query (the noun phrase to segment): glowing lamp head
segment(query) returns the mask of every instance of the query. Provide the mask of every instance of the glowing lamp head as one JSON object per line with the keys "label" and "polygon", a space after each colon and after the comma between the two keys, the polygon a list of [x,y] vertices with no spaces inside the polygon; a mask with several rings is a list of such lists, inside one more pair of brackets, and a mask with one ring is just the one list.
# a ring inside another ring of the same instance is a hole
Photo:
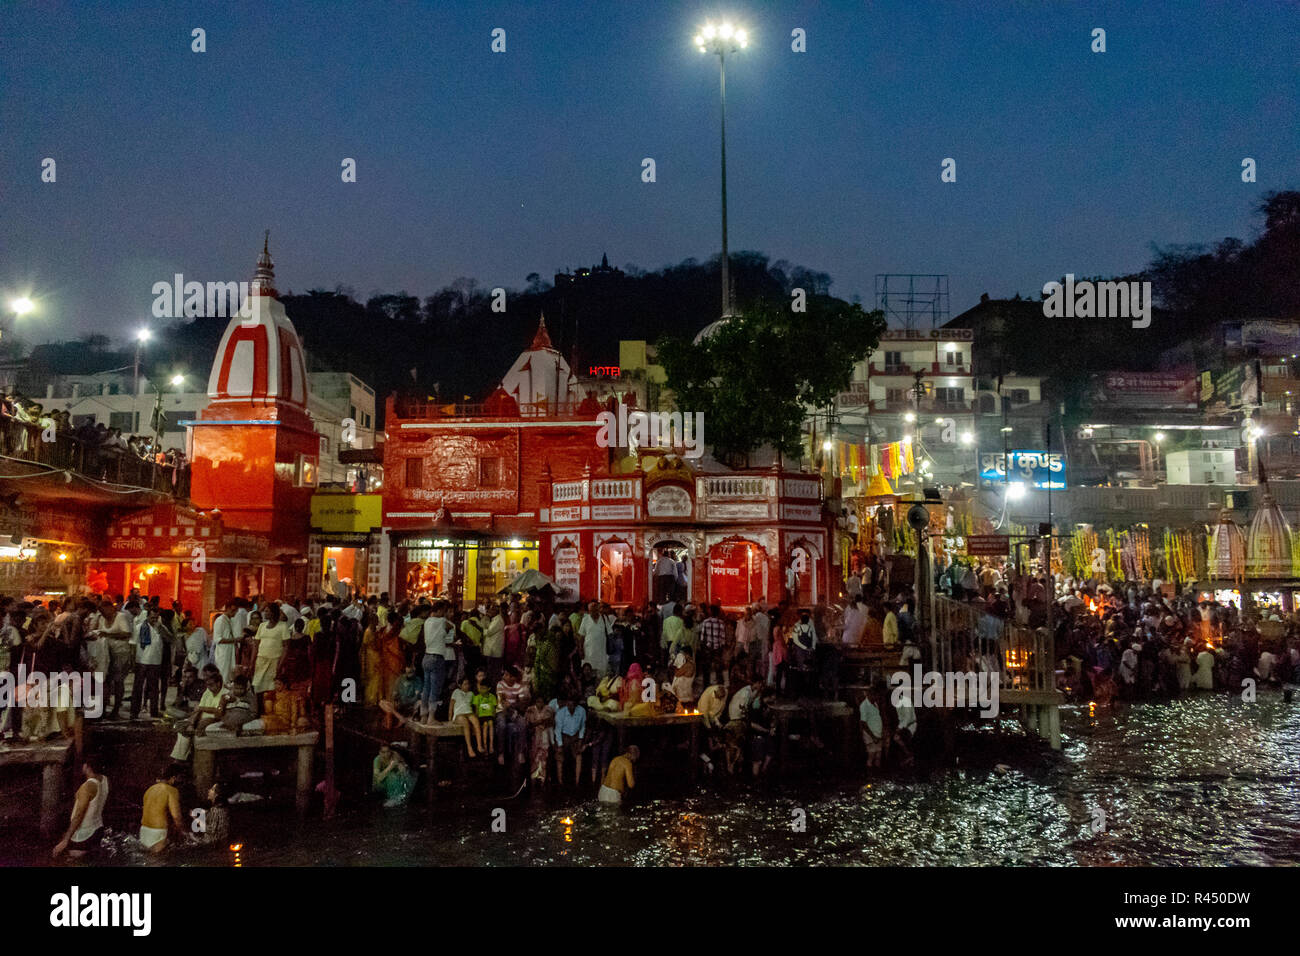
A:
{"label": "glowing lamp head", "polygon": [[10,309],[17,315],[21,316],[29,313],[34,310],[34,304],[30,298],[25,296],[14,299],[10,303]]}
{"label": "glowing lamp head", "polygon": [[830,451],[833,447],[833,443],[829,440],[825,440],[822,444],[822,449],[826,451]]}
{"label": "glowing lamp head", "polygon": [[910,411],[904,414],[904,420],[909,423],[915,421],[916,417],[914,413]]}
{"label": "glowing lamp head", "polygon": [[728,22],[724,22],[719,29],[718,34],[723,39],[731,39],[733,35],[733,26]]}
{"label": "glowing lamp head", "polygon": [[1006,493],[1009,500],[1019,500],[1023,498],[1026,492],[1025,484],[1022,482],[1012,482],[1007,487]]}
{"label": "glowing lamp head", "polygon": [[185,379],[184,375],[176,374],[171,377],[170,384],[175,387],[179,387],[184,383]]}
{"label": "glowing lamp head", "polygon": [[967,446],[971,445],[973,441],[973,436],[971,432],[963,432],[960,437],[960,441],[962,445]]}
{"label": "glowing lamp head", "polygon": [[1163,442],[1166,436],[1164,432],[1157,431],[1154,436],[1154,440],[1158,443]]}
{"label": "glowing lamp head", "polygon": [[735,38],[740,47],[743,48],[747,46],[747,34],[745,30],[742,29],[735,32]]}
{"label": "glowing lamp head", "polygon": [[717,34],[716,28],[710,23],[707,23],[702,32],[705,39],[712,40]]}
{"label": "glowing lamp head", "polygon": [[152,335],[151,331],[147,328],[141,328],[136,335],[137,342],[143,343],[148,341],[151,339]]}

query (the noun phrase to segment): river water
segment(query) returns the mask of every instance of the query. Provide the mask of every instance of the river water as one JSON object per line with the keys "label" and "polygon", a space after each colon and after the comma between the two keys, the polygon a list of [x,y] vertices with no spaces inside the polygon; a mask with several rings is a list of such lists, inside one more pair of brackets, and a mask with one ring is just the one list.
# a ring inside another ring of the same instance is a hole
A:
{"label": "river water", "polygon": [[[1068,707],[1062,711],[1063,753],[1057,756],[1021,746],[1006,764],[959,767],[922,780],[903,775],[757,786],[746,784],[683,786],[671,781],[643,779],[637,782],[656,794],[621,809],[602,808],[593,799],[553,797],[530,805],[529,800],[442,800],[432,819],[418,805],[398,810],[358,807],[329,822],[288,823],[285,808],[234,807],[234,839],[241,841],[240,865],[817,865],[1268,865],[1300,863],[1300,700],[1289,704],[1268,690],[1252,705],[1222,694],[1204,694],[1176,701],[1121,705],[1113,712]],[[168,863],[233,865],[237,855],[224,849],[173,853]],[[115,834],[110,863],[145,862],[129,838]],[[493,809],[504,809],[505,833],[492,830]]]}

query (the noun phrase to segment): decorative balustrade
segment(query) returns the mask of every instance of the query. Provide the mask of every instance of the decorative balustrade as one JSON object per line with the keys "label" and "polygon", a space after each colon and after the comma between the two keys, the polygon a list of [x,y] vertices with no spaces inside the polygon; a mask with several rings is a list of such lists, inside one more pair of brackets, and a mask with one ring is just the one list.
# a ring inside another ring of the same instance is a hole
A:
{"label": "decorative balustrade", "polygon": [[601,479],[592,482],[592,491],[591,496],[593,500],[624,499],[632,498],[635,493],[635,482],[630,479]]}
{"label": "decorative balustrade", "polygon": [[582,481],[573,482],[555,483],[552,488],[552,502],[557,502],[577,501],[582,499]]}
{"label": "decorative balustrade", "polygon": [[757,477],[706,477],[705,482],[705,493],[711,499],[735,498],[744,497],[764,497],[766,493],[764,485],[765,478]]}

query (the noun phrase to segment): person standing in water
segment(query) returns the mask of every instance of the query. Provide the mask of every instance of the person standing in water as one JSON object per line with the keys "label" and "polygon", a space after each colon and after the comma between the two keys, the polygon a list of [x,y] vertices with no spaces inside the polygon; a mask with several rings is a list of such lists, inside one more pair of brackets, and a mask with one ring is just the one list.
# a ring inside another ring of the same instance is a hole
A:
{"label": "person standing in water", "polygon": [[174,824],[177,834],[183,836],[185,832],[177,785],[186,772],[184,766],[178,763],[171,763],[156,783],[144,793],[139,840],[146,850],[157,855],[168,848],[170,828]]}
{"label": "person standing in water", "polygon": [[107,799],[109,788],[108,778],[99,772],[100,762],[97,757],[87,754],[83,759],[82,770],[86,778],[77,791],[68,829],[63,838],[53,849],[53,857],[57,858],[67,851],[70,858],[79,859],[99,849],[103,834],[103,809]]}
{"label": "person standing in water", "polygon": [[636,745],[630,745],[625,753],[613,759],[605,773],[598,795],[599,802],[614,805],[621,804],[626,790],[635,786],[634,765],[639,758],[640,752]]}

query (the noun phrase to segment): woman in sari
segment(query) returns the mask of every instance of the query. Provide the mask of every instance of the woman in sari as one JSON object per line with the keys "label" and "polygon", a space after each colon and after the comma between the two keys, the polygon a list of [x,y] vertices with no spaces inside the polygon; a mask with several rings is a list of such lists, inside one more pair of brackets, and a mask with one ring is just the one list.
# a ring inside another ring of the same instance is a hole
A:
{"label": "woman in sari", "polygon": [[[392,698],[395,686],[405,667],[405,657],[403,645],[400,635],[403,622],[401,616],[391,609],[387,626],[381,629],[379,634],[380,672],[380,692],[382,698]],[[385,726],[391,726],[390,719],[386,715]]]}
{"label": "woman in sari", "polygon": [[361,642],[362,648],[361,675],[364,692],[363,696],[365,704],[369,706],[377,706],[379,700],[386,695],[382,694],[381,656],[378,619],[373,612],[368,611],[363,614],[361,625],[363,630]]}
{"label": "woman in sari", "polygon": [[518,604],[512,604],[508,613],[505,630],[505,646],[504,659],[506,667],[519,667],[523,664],[525,645],[519,612]]}
{"label": "woman in sari", "polygon": [[629,710],[636,704],[641,702],[643,675],[640,663],[633,663],[629,668],[620,693],[620,699],[621,709],[625,711]]}
{"label": "woman in sari", "polygon": [[336,654],[336,641],[334,631],[334,612],[322,610],[318,617],[319,626],[311,645],[311,700],[314,707],[320,712],[333,698],[334,663]]}

